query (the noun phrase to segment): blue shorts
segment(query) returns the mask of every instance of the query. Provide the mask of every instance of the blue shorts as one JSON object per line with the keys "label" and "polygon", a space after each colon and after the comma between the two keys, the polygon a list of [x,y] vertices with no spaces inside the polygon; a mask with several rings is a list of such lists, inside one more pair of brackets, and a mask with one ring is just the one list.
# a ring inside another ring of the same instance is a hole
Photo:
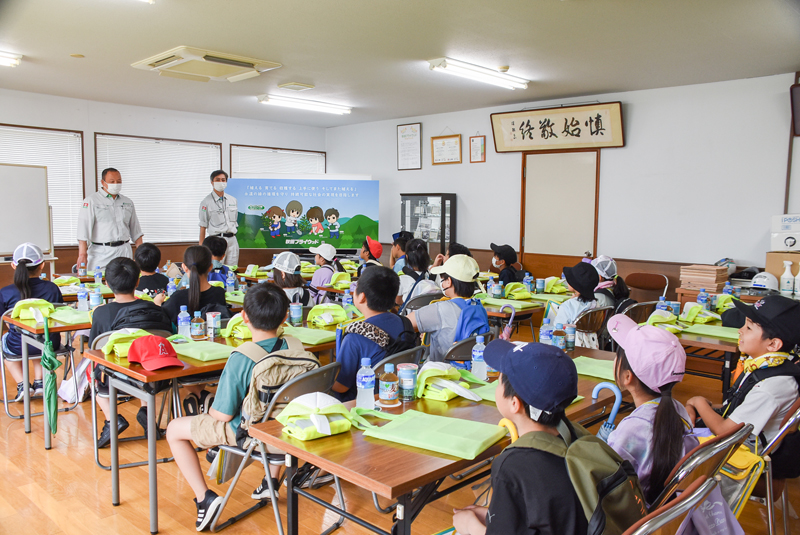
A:
{"label": "blue shorts", "polygon": [[333,238],[339,239],[340,238],[339,233],[339,231],[330,231],[330,237]]}

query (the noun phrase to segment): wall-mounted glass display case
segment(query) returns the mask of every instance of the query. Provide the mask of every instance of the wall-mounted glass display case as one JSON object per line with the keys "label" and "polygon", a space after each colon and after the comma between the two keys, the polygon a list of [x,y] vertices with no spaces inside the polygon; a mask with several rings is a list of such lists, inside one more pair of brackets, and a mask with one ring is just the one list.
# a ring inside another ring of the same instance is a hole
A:
{"label": "wall-mounted glass display case", "polygon": [[449,243],[456,241],[456,194],[424,193],[407,193],[401,195],[401,230],[412,232],[415,237],[428,243],[429,253],[432,259],[438,254],[444,254]]}

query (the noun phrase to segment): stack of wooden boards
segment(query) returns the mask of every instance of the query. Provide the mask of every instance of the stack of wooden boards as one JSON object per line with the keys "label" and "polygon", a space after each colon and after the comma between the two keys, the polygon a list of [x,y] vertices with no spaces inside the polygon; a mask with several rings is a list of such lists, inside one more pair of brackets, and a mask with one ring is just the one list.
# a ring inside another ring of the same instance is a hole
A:
{"label": "stack of wooden boards", "polygon": [[681,287],[686,289],[697,290],[704,289],[708,292],[719,292],[723,289],[728,278],[728,270],[726,266],[701,265],[690,265],[681,267],[680,271]]}

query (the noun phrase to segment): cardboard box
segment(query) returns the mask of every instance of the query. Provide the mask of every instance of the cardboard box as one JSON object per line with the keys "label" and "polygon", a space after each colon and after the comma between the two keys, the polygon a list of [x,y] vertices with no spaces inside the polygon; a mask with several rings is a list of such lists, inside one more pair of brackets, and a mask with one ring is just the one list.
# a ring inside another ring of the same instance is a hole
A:
{"label": "cardboard box", "polygon": [[771,273],[779,280],[784,271],[785,268],[783,264],[784,261],[789,261],[793,262],[791,267],[793,276],[796,276],[800,270],[800,251],[795,252],[768,252],[766,255],[766,267],[765,271]]}

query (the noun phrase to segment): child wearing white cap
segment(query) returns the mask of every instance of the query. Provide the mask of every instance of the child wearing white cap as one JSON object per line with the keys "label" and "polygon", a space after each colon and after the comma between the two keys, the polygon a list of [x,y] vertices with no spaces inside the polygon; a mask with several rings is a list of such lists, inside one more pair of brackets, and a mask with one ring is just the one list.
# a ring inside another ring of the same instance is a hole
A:
{"label": "child wearing white cap", "polygon": [[319,304],[329,302],[327,291],[321,288],[329,284],[334,273],[346,271],[336,258],[337,250],[331,245],[324,242],[317,247],[312,247],[308,250],[316,255],[315,262],[320,268],[315,271],[310,284],[313,304]]}
{"label": "child wearing white cap", "polygon": [[273,258],[273,263],[265,268],[273,271],[273,275],[274,283],[284,291],[289,299],[289,303],[299,303],[306,307],[310,302],[311,298],[309,290],[305,286],[305,282],[301,275],[301,270],[299,257],[295,254],[289,251],[284,251]]}
{"label": "child wearing white cap", "polygon": [[[12,265],[15,269],[14,276],[14,283],[0,289],[0,303],[3,311],[12,309],[18,301],[31,298],[43,299],[51,303],[62,303],[63,299],[59,288],[52,282],[40,279],[44,264],[43,253],[39,247],[31,243],[23,243],[16,248],[13,254]],[[23,400],[24,390],[22,381],[23,373],[21,355],[21,335],[14,327],[10,327],[8,332],[2,336],[2,347],[7,368],[17,383],[17,394],[14,401]],[[37,361],[34,365],[34,384],[28,385],[33,395],[41,396],[43,392],[42,371],[41,365]],[[61,339],[60,334],[50,334],[54,349],[60,348]],[[29,355],[39,355],[40,351],[30,346]]]}
{"label": "child wearing white cap", "polygon": [[600,282],[593,291],[599,307],[613,306],[616,311],[619,304],[630,298],[630,291],[622,277],[618,277],[617,265],[613,258],[603,255],[601,255],[591,261],[591,265],[594,266],[600,277]]}
{"label": "child wearing white cap", "polygon": [[624,459],[630,461],[637,473],[648,504],[653,503],[662,491],[671,470],[686,453],[698,445],[688,413],[682,404],[672,398],[672,388],[684,378],[686,358],[685,351],[674,334],[654,326],[640,326],[627,316],[615,315],[608,322],[609,333],[619,345],[615,362],[616,383],[621,389],[629,391],[637,408],[631,414],[622,420],[608,438],[608,444]]}

